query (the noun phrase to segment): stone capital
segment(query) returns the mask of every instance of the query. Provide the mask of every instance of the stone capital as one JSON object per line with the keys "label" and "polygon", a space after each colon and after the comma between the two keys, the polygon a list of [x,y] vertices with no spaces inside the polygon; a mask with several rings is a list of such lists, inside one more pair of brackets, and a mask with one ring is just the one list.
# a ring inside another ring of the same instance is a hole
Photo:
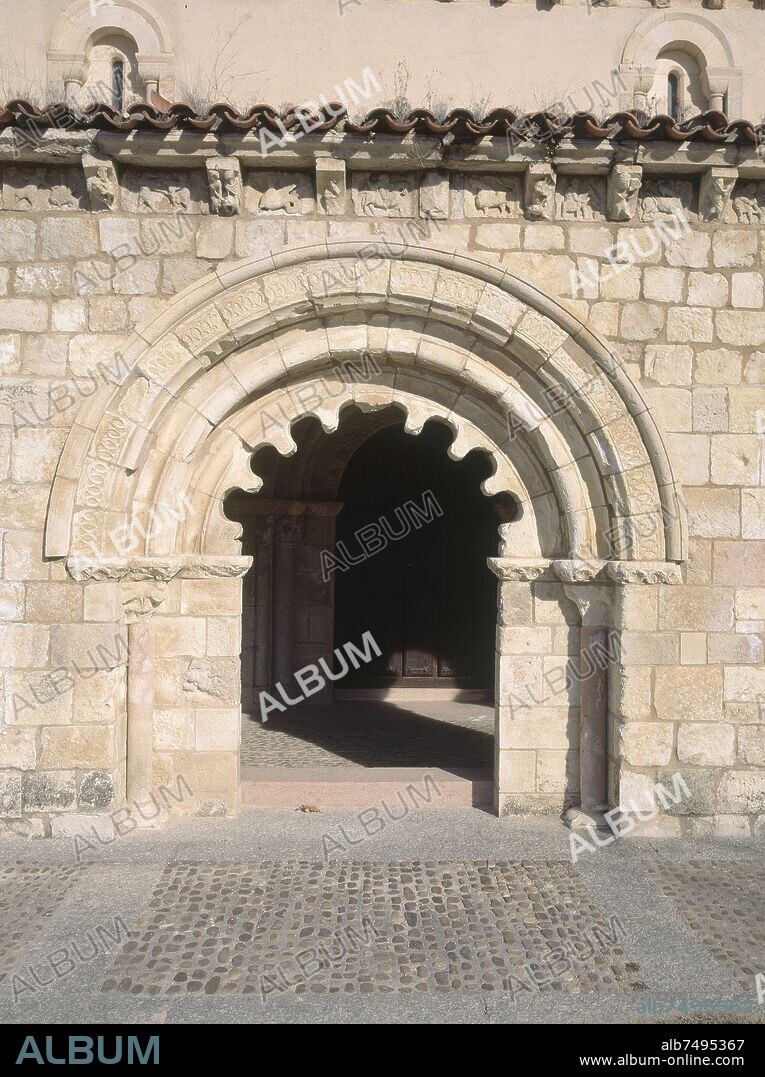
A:
{"label": "stone capital", "polygon": [[232,578],[244,576],[253,563],[253,557],[240,556],[180,554],[166,557],[146,557],[126,558],[114,557],[92,558],[76,555],[67,559],[66,567],[71,577],[79,582],[87,580],[165,581],[178,577],[187,579]]}
{"label": "stone capital", "polygon": [[557,578],[565,583],[586,583],[605,579],[608,562],[595,559],[557,559],[552,562],[553,570]]}
{"label": "stone capital", "polygon": [[553,561],[545,559],[519,559],[498,557],[487,559],[488,568],[502,581],[532,582],[541,578],[548,579],[555,579],[552,570]]}
{"label": "stone capital", "polygon": [[608,576],[617,584],[682,584],[682,566],[674,562],[652,561],[613,561],[608,563]]}

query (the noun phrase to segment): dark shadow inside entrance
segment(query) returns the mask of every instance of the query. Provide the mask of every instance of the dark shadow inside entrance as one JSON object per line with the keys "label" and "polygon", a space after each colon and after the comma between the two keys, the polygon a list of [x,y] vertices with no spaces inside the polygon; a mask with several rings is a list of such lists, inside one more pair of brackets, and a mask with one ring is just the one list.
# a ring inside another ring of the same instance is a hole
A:
{"label": "dark shadow inside entrance", "polygon": [[480,483],[492,472],[486,457],[476,452],[454,462],[447,455],[452,436],[447,427],[431,421],[416,439],[395,424],[369,437],[348,462],[338,490],[343,507],[337,519],[337,549],[358,560],[338,568],[335,574],[335,645],[340,647],[370,631],[382,653],[357,670],[351,669],[339,688],[342,692],[357,687],[473,688],[490,691],[493,683],[496,612],[496,581],[485,562],[497,553],[498,519],[489,500],[480,492]]}
{"label": "dark shadow inside entrance", "polygon": [[[493,682],[495,654],[496,582],[485,561],[498,553],[500,523],[512,517],[507,498],[484,496],[479,486],[493,471],[488,457],[477,451],[456,462],[447,456],[453,433],[444,425],[429,421],[417,437],[404,432],[402,413],[393,407],[372,413],[347,408],[336,433],[327,434],[316,420],[306,419],[291,428],[298,452],[285,459],[269,448],[255,455],[252,468],[264,483],[257,495],[233,494],[227,501],[226,513],[243,524],[242,550],[256,559],[244,587],[242,666],[243,695],[242,768],[441,768],[445,771],[491,774],[494,750]],[[325,685],[303,700],[295,672],[314,665]],[[356,645],[356,662],[349,659],[347,644]]]}

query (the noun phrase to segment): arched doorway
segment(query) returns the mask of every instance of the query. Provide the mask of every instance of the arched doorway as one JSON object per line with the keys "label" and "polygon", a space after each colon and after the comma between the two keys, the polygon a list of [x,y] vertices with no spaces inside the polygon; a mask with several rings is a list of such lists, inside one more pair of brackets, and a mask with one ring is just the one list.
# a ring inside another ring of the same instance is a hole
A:
{"label": "arched doorway", "polygon": [[[225,516],[224,504],[232,490],[259,491],[251,458],[269,444],[283,457],[296,454],[295,427],[309,415],[327,432],[335,431],[349,406],[373,415],[392,405],[404,412],[407,432],[418,434],[430,419],[443,422],[455,433],[449,455],[458,460],[477,448],[493,461],[486,493],[509,493],[521,509],[513,521],[500,525],[500,555],[492,563],[498,585],[495,807],[500,812],[555,811],[581,805],[571,824],[599,817],[632,774],[606,724],[626,728],[635,718],[621,703],[629,667],[651,667],[651,655],[629,635],[641,588],[679,583],[687,545],[683,509],[662,436],[626,365],[571,312],[533,286],[480,259],[412,245],[395,258],[358,241],[316,244],[232,267],[187,288],[123,350],[132,372],[116,390],[110,385],[86,402],[61,454],[48,507],[44,551],[87,587],[115,583],[128,640],[127,686],[114,711],[115,756],[105,760],[118,794],[145,800],[153,782],[182,774],[197,783],[200,811],[236,811],[240,802],[238,751],[241,703],[242,578],[252,563],[242,550],[241,527]],[[630,645],[551,716],[544,702],[554,666],[562,669],[607,632]],[[342,366],[368,355],[378,358],[378,370],[360,386],[342,378]],[[525,720],[517,721],[502,702],[524,684]],[[167,509],[163,528],[139,526],[158,505]],[[172,722],[172,744],[158,750],[159,724]],[[141,536],[121,555],[114,536]],[[579,756],[580,778],[569,764]]]}
{"label": "arched doorway", "polygon": [[[325,433],[315,420],[303,420],[292,429],[299,450],[287,459],[268,449],[254,455],[252,467],[264,485],[257,495],[232,494],[227,501],[227,514],[243,523],[243,551],[253,556],[254,566],[244,581],[242,659],[243,711],[242,765],[246,784],[249,768],[299,768],[334,766],[440,768],[454,775],[475,771],[463,793],[474,802],[478,781],[489,797],[494,734],[493,695],[495,672],[496,579],[487,562],[499,552],[499,527],[513,512],[507,496],[485,494],[480,487],[493,473],[490,458],[476,450],[455,461],[448,456],[454,433],[444,423],[428,422],[416,437],[405,431],[403,412],[392,406],[373,414],[346,408],[336,433]],[[299,668],[314,668],[325,659],[337,680],[320,689],[314,677],[305,698],[293,706],[288,702],[301,694],[292,676]],[[376,646],[361,663],[346,662],[344,648],[371,638]],[[276,776],[258,771],[261,784]]]}

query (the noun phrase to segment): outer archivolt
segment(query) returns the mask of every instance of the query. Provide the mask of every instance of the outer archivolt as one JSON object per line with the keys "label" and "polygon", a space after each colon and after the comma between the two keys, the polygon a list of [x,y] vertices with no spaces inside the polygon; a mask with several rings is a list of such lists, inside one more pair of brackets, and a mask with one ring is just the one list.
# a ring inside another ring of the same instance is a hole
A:
{"label": "outer archivolt", "polygon": [[[58,558],[76,552],[85,540],[108,555],[107,530],[148,505],[171,501],[179,489],[190,491],[198,512],[139,553],[147,555],[235,553],[235,534],[223,511],[223,498],[233,489],[255,490],[251,454],[265,443],[287,453],[296,451],[289,427],[302,415],[315,415],[328,432],[335,429],[346,404],[372,410],[398,403],[407,413],[407,428],[416,433],[428,418],[441,418],[456,434],[450,452],[457,459],[476,447],[490,454],[496,469],[486,483],[487,493],[510,491],[522,505],[521,521],[511,525],[520,555],[604,556],[607,532],[632,530],[637,537],[631,547],[611,555],[630,559],[681,560],[684,556],[682,518],[667,454],[649,410],[618,360],[585,326],[548,296],[503,270],[438,249],[410,246],[402,258],[369,257],[370,243],[342,242],[279,252],[267,259],[242,263],[193,286],[175,298],[164,314],[136,335],[124,354],[133,371],[116,392],[109,386],[86,404],[71,433],[58,466],[46,527],[46,554]],[[336,396],[310,398],[294,390],[332,377],[332,365],[367,352],[379,357],[382,372],[374,384],[345,385]],[[263,414],[277,402],[289,420],[265,436]],[[571,395],[572,406],[554,414],[548,398],[552,385]],[[523,431],[508,430],[508,416],[523,414]]]}

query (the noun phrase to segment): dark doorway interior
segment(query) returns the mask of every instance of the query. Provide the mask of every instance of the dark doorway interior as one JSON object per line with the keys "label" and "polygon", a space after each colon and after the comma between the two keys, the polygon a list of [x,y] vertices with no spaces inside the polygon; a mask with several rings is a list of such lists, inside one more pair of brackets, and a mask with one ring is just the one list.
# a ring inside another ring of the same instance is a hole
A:
{"label": "dark doorway interior", "polygon": [[355,559],[364,553],[356,532],[372,525],[371,535],[383,534],[387,545],[350,567],[335,572],[335,647],[360,640],[364,632],[371,632],[383,655],[345,677],[341,688],[430,687],[489,690],[493,687],[496,613],[496,579],[486,565],[486,558],[497,555],[499,518],[493,500],[483,495],[479,486],[492,470],[486,455],[474,452],[458,462],[450,459],[447,451],[454,435],[445,425],[429,421],[416,439],[397,423],[370,436],[350,458],[342,478],[337,499],[344,505],[337,519],[337,552],[345,550]]}

